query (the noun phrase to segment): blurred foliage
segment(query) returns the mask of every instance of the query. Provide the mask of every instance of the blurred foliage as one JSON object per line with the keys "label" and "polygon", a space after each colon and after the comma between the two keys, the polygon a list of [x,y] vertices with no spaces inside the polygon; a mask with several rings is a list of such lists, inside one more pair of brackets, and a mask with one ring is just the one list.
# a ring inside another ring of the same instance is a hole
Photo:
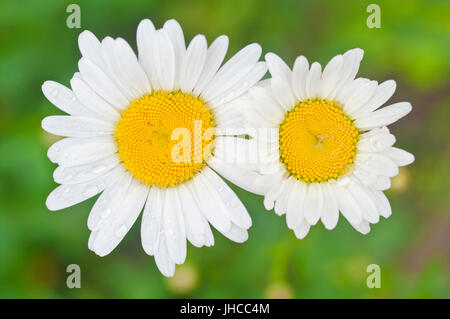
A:
{"label": "blurred foliage", "polygon": [[[0,10],[0,297],[55,298],[103,298],[233,297],[356,298],[450,298],[450,239],[449,198],[450,168],[450,82],[450,1],[376,1],[381,7],[381,29],[369,29],[366,25],[368,1],[295,1],[237,0],[215,1],[117,1],[80,1],[82,29],[89,29],[101,38],[108,35],[125,38],[135,47],[135,30],[141,18],[151,18],[159,28],[166,19],[175,18],[182,24],[187,40],[197,33],[204,33],[209,41],[223,33],[231,38],[229,56],[248,43],[259,42],[265,52],[273,51],[283,57],[291,65],[298,54],[325,63],[333,56],[354,47],[364,48],[365,55],[359,75],[382,81],[392,78],[397,81],[398,89],[391,101],[412,101],[413,112],[390,128],[397,137],[397,145],[415,153],[416,163],[403,170],[388,193],[393,209],[393,216],[373,226],[370,233],[364,236],[355,231],[342,217],[336,229],[328,232],[322,225],[315,226],[304,240],[297,240],[281,218],[263,208],[262,198],[234,187],[254,219],[249,239],[245,244],[234,244],[215,231],[215,247],[198,249],[189,245],[187,263],[177,268],[176,278],[166,279],[159,273],[152,257],[147,256],[141,247],[138,221],[117,249],[102,259],[87,249],[88,232],[86,220],[94,199],[59,212],[49,212],[44,205],[47,194],[56,186],[51,177],[54,166],[46,157],[46,150],[56,138],[44,133],[40,126],[41,118],[58,112],[42,95],[40,88],[43,81],[51,79],[68,85],[80,55],[77,46],[77,37],[81,30],[66,28],[66,8],[70,1],[1,1]],[[80,264],[82,271],[82,289],[66,288],[66,266],[72,263]],[[382,284],[380,289],[368,289],[366,267],[373,263],[381,265]]]}

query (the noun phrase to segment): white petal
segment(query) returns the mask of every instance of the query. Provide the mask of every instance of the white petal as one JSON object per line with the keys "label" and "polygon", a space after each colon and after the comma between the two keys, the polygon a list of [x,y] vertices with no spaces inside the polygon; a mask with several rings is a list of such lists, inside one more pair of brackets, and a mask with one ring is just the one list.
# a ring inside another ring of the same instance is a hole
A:
{"label": "white petal", "polygon": [[133,179],[123,198],[119,205],[117,205],[112,213],[105,219],[94,233],[99,233],[94,235],[96,239],[91,242],[90,249],[100,256],[104,256],[110,253],[122,240],[131,228],[141,212],[147,198],[148,190],[149,188],[138,181]]}
{"label": "white petal", "polygon": [[342,67],[340,71],[340,79],[335,87],[332,91],[328,96],[329,99],[334,99],[341,89],[348,85],[348,83],[353,81],[359,69],[360,63],[362,59],[364,51],[358,48],[357,49],[353,49],[346,52],[343,56],[343,60]]}
{"label": "white petal", "polygon": [[370,172],[380,175],[391,177],[398,175],[398,168],[396,164],[391,160],[389,158],[379,154],[380,153],[363,153],[361,152],[356,155],[355,162],[359,162],[357,164],[365,168]]}
{"label": "white petal", "polygon": [[391,98],[395,91],[396,87],[396,82],[393,80],[389,80],[379,84],[374,94],[368,102],[364,104],[361,108],[354,113],[355,118],[361,117],[363,114],[367,114],[375,110],[385,103]]}
{"label": "white petal", "polygon": [[[141,226],[141,234],[142,244],[145,252],[149,255],[157,255],[160,245],[161,236],[163,236],[162,223],[164,203],[164,191],[156,187],[152,187],[149,192],[148,198],[144,209],[143,214]],[[163,244],[165,247],[165,239]]]}
{"label": "white petal", "polygon": [[246,241],[248,238],[248,233],[246,229],[239,228],[239,227],[234,224],[232,224],[229,231],[223,234],[227,237],[227,238],[233,241],[238,243],[242,243]]}
{"label": "white petal", "polygon": [[199,79],[201,73],[204,67],[207,55],[207,43],[206,39],[204,35],[196,35],[192,40],[189,45],[183,58],[180,66],[179,77],[179,86],[182,91],[187,92],[191,92],[195,86]]}
{"label": "white petal", "polygon": [[261,113],[262,116],[273,123],[278,126],[284,116],[284,111],[273,97],[272,97],[270,89],[258,87],[252,87],[249,91],[248,95],[250,96],[256,108],[244,108],[247,109],[254,109],[257,113]]}
{"label": "white petal", "polygon": [[238,128],[242,129],[245,125],[245,119],[241,107],[246,104],[243,104],[243,99],[236,99],[228,103],[217,108],[217,104],[213,107],[216,126],[216,132],[220,130],[224,129],[225,131],[232,128]]}
{"label": "white petal", "polygon": [[99,67],[89,60],[83,57],[79,61],[78,65],[81,75],[83,79],[97,94],[103,98],[112,105],[118,109],[122,109],[129,104],[130,101],[124,96],[115,84]]}
{"label": "white petal", "polygon": [[58,108],[64,112],[70,115],[82,115],[87,116],[93,113],[86,109],[77,99],[72,91],[66,87],[56,82],[52,81],[45,81],[42,86],[42,91],[46,98],[53,104]]}
{"label": "white petal", "polygon": [[309,223],[305,220],[303,220],[294,230],[294,232],[297,238],[299,239],[303,239],[308,233],[310,229],[310,227]]}
{"label": "white petal", "polygon": [[203,216],[207,219],[212,226],[222,233],[225,233],[229,231],[231,226],[231,220],[229,216],[223,206],[221,202],[218,203],[218,195],[216,194],[216,190],[211,188],[207,180],[202,173],[200,173],[192,179],[192,187],[189,187]]}
{"label": "white petal", "polygon": [[220,198],[222,202],[227,208],[227,212],[230,217],[231,221],[237,226],[244,229],[248,229],[252,224],[251,219],[245,207],[242,203],[238,197],[230,187],[213,171],[209,167],[205,167],[202,172],[209,183],[212,189],[215,189]]}
{"label": "white petal", "polygon": [[193,91],[196,96],[202,93],[202,92],[209,83],[212,80],[220,66],[224,58],[228,48],[229,41],[227,36],[223,35],[217,38],[210,46],[207,51],[207,55],[202,72]]}
{"label": "white petal", "polygon": [[277,215],[281,216],[287,213],[288,205],[289,200],[291,196],[291,194],[294,190],[294,184],[297,182],[294,177],[290,176],[285,184],[284,183],[283,189],[279,195],[275,202],[274,210]]}
{"label": "white petal", "polygon": [[348,189],[352,194],[357,201],[361,209],[362,214],[365,220],[369,221],[371,223],[377,223],[379,220],[379,216],[377,212],[377,208],[374,202],[371,197],[367,193],[366,189],[354,182],[349,185]]}
{"label": "white petal", "polygon": [[107,135],[111,135],[115,130],[114,123],[110,121],[78,116],[48,116],[42,120],[42,128],[49,133],[56,135],[72,137],[90,137]]}
{"label": "white petal", "polygon": [[[121,71],[122,66],[118,65],[116,54],[115,46],[116,40],[110,37],[106,37],[102,40],[101,47],[103,60],[105,64],[105,73],[115,84],[119,90],[129,102],[135,100],[138,94],[132,87],[126,78],[123,77]],[[124,104],[119,107],[116,107],[117,109],[122,110],[128,106]],[[118,64],[122,64],[121,60]]]}
{"label": "white petal", "polygon": [[357,144],[357,150],[365,152],[378,152],[382,150],[386,149],[390,147],[394,144],[396,140],[395,136],[381,128],[375,128],[368,133],[371,133],[370,135],[366,133],[360,135],[360,138]]}
{"label": "white petal", "polygon": [[320,218],[324,203],[323,191],[321,185],[318,183],[312,183],[307,186],[308,189],[305,197],[303,209],[304,209],[304,215],[306,219],[310,225],[315,225]]}
{"label": "white petal", "polygon": [[178,89],[179,87],[178,77],[181,63],[186,51],[186,47],[185,42],[183,31],[181,27],[177,21],[172,19],[165,22],[163,27],[167,32],[172,43],[173,49],[174,49],[176,77],[175,78],[174,89]]}
{"label": "white petal", "polygon": [[102,68],[104,67],[104,63],[101,52],[101,46],[100,42],[94,34],[87,30],[83,30],[85,31],[81,32],[78,38],[78,43],[80,51],[83,57],[85,57],[90,60],[98,66]]}
{"label": "white petal", "polygon": [[91,112],[95,114],[102,119],[116,121],[120,118],[120,114],[108,103],[103,99],[96,94],[84,81],[77,77],[73,77],[71,81],[71,86],[75,95],[85,108],[90,110]]}
{"label": "white petal", "polygon": [[346,113],[352,117],[355,113],[357,111],[361,108],[371,99],[374,94],[376,90],[378,85],[377,81],[369,81],[363,85],[360,89],[356,90],[353,94],[349,96],[348,100],[344,102],[343,108]]}
{"label": "white petal", "polygon": [[310,70],[306,78],[305,87],[305,89],[306,97],[310,99],[317,97],[320,88],[321,66],[318,62],[313,62],[311,66]]}
{"label": "white petal", "polygon": [[270,73],[271,73],[272,77],[276,76],[277,77],[283,77],[286,82],[290,83],[291,75],[291,71],[287,64],[277,55],[273,53],[270,52],[265,55],[265,59]]}
{"label": "white petal", "polygon": [[112,137],[110,136],[102,136],[104,137],[84,138],[65,138],[53,144],[48,150],[47,155],[52,162],[57,163],[65,168],[80,165],[92,163],[104,158],[114,156],[113,154],[117,151],[117,146]]}
{"label": "white petal", "polygon": [[289,229],[295,229],[298,224],[304,219],[304,202],[307,188],[305,184],[301,182],[296,181],[294,185],[294,190],[291,192],[288,203],[286,217],[286,222]]}
{"label": "white petal", "polygon": [[247,74],[254,66],[258,60],[261,54],[261,48],[258,44],[254,43],[243,48],[224,64],[216,74],[209,84],[205,88],[201,95],[207,102],[229,90],[231,88]]}
{"label": "white petal", "polygon": [[338,55],[333,57],[325,67],[321,76],[320,87],[318,92],[318,96],[323,97],[325,100],[335,87],[340,79],[340,72],[342,68],[343,60],[343,55]]}
{"label": "white petal", "polygon": [[185,225],[181,205],[177,189],[175,188],[165,188],[165,194],[163,218],[163,225],[167,248],[172,259],[175,263],[180,264],[184,263],[186,256],[186,244]]}
{"label": "white petal", "polygon": [[280,77],[273,77],[271,80],[272,94],[280,105],[287,111],[288,111],[295,105],[297,101],[292,90],[290,85],[287,81]]}
{"label": "white petal", "polygon": [[369,167],[367,166],[362,165],[358,163],[355,163],[354,166],[353,176],[357,177],[364,185],[369,186],[373,185],[376,181],[377,179],[377,175],[371,171]]}
{"label": "white petal", "polygon": [[137,39],[138,55],[138,59],[140,63],[143,67],[151,84],[152,88],[156,89],[160,88],[159,80],[157,74],[154,63],[152,50],[154,45],[154,38],[155,28],[152,22],[148,19],[143,19],[139,24],[137,30]]}
{"label": "white petal", "polygon": [[378,213],[382,216],[386,218],[390,217],[392,213],[392,210],[389,201],[384,193],[381,191],[370,189],[369,188],[369,193],[370,193],[377,207],[378,211]]}
{"label": "white petal", "polygon": [[391,186],[391,182],[390,178],[385,176],[379,175],[371,186],[375,188],[377,190],[383,191],[389,189]]}
{"label": "white petal", "polygon": [[361,223],[357,224],[352,224],[353,227],[359,232],[365,235],[366,234],[370,232],[370,226],[368,221],[364,220],[362,220]]}
{"label": "white petal", "polygon": [[146,74],[141,66],[138,62],[136,55],[130,46],[125,40],[118,38],[114,43],[114,64],[117,77],[121,79],[122,86],[135,98],[137,98],[143,95],[151,92],[151,86]]}
{"label": "white petal", "polygon": [[251,70],[232,87],[227,91],[218,96],[211,100],[209,104],[212,108],[216,108],[240,96],[260,80],[264,76],[267,71],[266,63],[262,62],[258,62]]}
{"label": "white petal", "polygon": [[167,247],[166,242],[164,235],[161,235],[161,237],[159,241],[159,247],[157,253],[155,253],[155,261],[158,268],[163,275],[167,277],[171,277],[174,275],[175,271],[175,264],[170,255]]}
{"label": "white petal", "polygon": [[[133,178],[131,174],[126,173],[121,175],[119,179],[112,185],[104,190],[97,200],[92,208],[87,221],[88,227],[91,231],[97,231],[103,225],[109,221],[108,217],[114,212],[115,212],[122,203],[127,194],[131,187],[131,183]],[[91,245],[96,241],[91,240]],[[94,249],[90,247],[91,251]]]}
{"label": "white petal", "polygon": [[400,166],[405,166],[410,164],[415,161],[414,160],[414,155],[404,150],[395,147],[391,147],[389,148],[384,150],[379,153],[389,158],[397,165]]}
{"label": "white petal", "polygon": [[341,88],[339,92],[335,95],[334,100],[338,102],[342,105],[345,105],[346,103],[349,99],[355,92],[361,91],[369,82],[370,84],[370,80],[363,78],[358,78],[350,82]]}
{"label": "white petal", "polygon": [[183,209],[182,208],[185,225],[187,239],[196,247],[201,247],[208,244],[205,241],[206,227],[210,228],[205,219],[201,214],[200,210],[194,198],[188,188],[193,186],[188,181],[187,183],[178,185],[177,189]]}
{"label": "white petal", "polygon": [[118,166],[106,174],[87,182],[71,185],[61,185],[52,191],[49,195],[46,201],[46,204],[49,210],[58,210],[72,206],[94,196],[111,185],[120,177],[124,170],[121,166]]}
{"label": "white petal", "polygon": [[250,192],[261,195],[265,194],[270,186],[266,182],[264,176],[257,172],[252,170],[243,168],[232,163],[226,163],[219,161],[209,160],[208,165],[221,175],[234,184]]}
{"label": "white petal", "polygon": [[119,165],[119,159],[117,156],[113,155],[97,161],[91,163],[79,165],[71,167],[66,167],[60,166],[56,168],[53,174],[54,179],[56,183],[63,184],[76,184],[88,181],[98,177],[102,174],[106,173],[118,165]]}
{"label": "white petal", "polygon": [[330,230],[335,228],[337,224],[339,218],[339,214],[338,203],[332,187],[331,187],[326,183],[322,184],[324,200],[323,212],[321,215],[321,220],[325,227]]}
{"label": "white petal", "polygon": [[368,130],[376,127],[385,126],[395,122],[410,112],[412,108],[410,103],[406,102],[400,102],[385,107],[379,110],[373,112],[356,120],[355,124],[359,129],[363,129]]}
{"label": "white petal", "polygon": [[360,208],[356,200],[352,195],[347,188],[339,185],[333,185],[333,191],[336,197],[338,204],[339,209],[342,213],[345,218],[352,224],[357,224],[361,223],[362,219],[362,213]]}
{"label": "white petal", "polygon": [[[155,76],[157,77],[160,86],[157,88],[170,91],[174,88],[175,80],[175,55],[173,46],[169,36],[166,30],[161,29],[156,31],[152,37],[152,43],[151,52],[152,64],[154,67]],[[154,87],[153,82],[152,83],[152,87]]]}
{"label": "white petal", "polygon": [[280,183],[276,183],[269,186],[271,187],[269,191],[265,194],[263,203],[266,210],[272,210],[274,207],[275,202],[283,191],[287,185],[289,183],[287,178],[283,178]]}
{"label": "white petal", "polygon": [[306,79],[309,73],[309,64],[307,60],[304,56],[299,56],[295,61],[292,74],[292,86],[295,94],[297,98],[301,101],[307,99],[306,91]]}

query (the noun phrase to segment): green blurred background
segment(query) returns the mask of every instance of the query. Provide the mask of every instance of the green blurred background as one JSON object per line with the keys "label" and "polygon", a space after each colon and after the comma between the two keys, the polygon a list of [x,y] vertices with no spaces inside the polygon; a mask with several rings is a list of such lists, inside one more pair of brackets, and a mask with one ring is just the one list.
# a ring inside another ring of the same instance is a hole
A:
{"label": "green blurred background", "polygon": [[[450,87],[448,82],[450,70],[450,1],[273,1],[251,0],[205,1],[80,1],[82,29],[70,29],[66,27],[68,1],[29,1],[1,1],[0,9],[0,298],[168,298],[172,297],[225,298],[450,298],[450,292],[450,142]],[[297,240],[281,218],[263,208],[262,198],[234,187],[254,220],[245,244],[234,244],[215,231],[215,247],[198,249],[189,245],[187,263],[178,267],[175,278],[166,279],[157,270],[153,258],[146,255],[141,247],[138,221],[116,250],[106,257],[100,258],[86,248],[89,234],[86,221],[94,199],[59,212],[49,212],[44,204],[46,196],[56,185],[52,179],[53,164],[46,157],[47,148],[57,139],[41,130],[41,118],[59,112],[44,98],[40,88],[43,81],[51,79],[68,85],[80,57],[77,45],[78,34],[84,29],[92,30],[100,39],[108,35],[126,38],[135,49],[135,34],[138,21],[148,17],[160,28],[166,19],[176,18],[181,24],[189,41],[196,33],[204,33],[210,42],[219,35],[226,34],[230,37],[229,57],[247,43],[261,43],[264,53],[274,51],[292,65],[296,56],[301,54],[324,64],[333,56],[356,46],[366,50],[359,75],[380,81],[393,78],[397,81],[398,89],[391,101],[411,101],[413,112],[390,128],[397,137],[397,145],[416,155],[415,164],[401,170],[388,193],[394,213],[388,220],[382,219],[366,237],[357,232],[341,217],[336,230],[328,231],[321,225],[314,226],[305,240]],[[381,29],[369,29],[366,25],[367,5],[374,2],[381,6]],[[366,285],[366,266],[373,263],[381,266],[381,289],[369,289]],[[81,266],[81,289],[68,289],[66,267],[73,263]]]}

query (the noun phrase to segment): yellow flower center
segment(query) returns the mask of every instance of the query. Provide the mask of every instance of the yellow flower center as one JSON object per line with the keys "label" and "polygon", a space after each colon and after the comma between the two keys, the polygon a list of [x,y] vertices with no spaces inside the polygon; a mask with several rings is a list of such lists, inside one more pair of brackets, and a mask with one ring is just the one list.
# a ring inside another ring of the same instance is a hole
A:
{"label": "yellow flower center", "polygon": [[157,91],[134,100],[121,114],[121,118],[116,125],[114,135],[118,148],[118,155],[122,163],[132,175],[146,185],[164,188],[178,185],[189,180],[204,168],[206,159],[211,155],[213,148],[215,122],[212,112],[202,100],[189,94],[178,91]]}
{"label": "yellow flower center", "polygon": [[343,111],[337,102],[320,99],[310,99],[298,103],[288,112],[280,125],[279,136],[279,143],[280,159],[290,173],[298,179],[308,183],[323,182],[333,179],[337,179],[348,171],[354,161],[359,133],[352,121]]}

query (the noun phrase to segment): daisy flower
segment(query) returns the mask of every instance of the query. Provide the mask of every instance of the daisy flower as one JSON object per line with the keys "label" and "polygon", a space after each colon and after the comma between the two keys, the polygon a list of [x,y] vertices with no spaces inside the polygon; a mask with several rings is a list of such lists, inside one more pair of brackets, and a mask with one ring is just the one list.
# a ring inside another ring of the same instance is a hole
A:
{"label": "daisy flower", "polygon": [[363,55],[362,49],[353,49],[342,55],[335,56],[322,71],[319,63],[315,62],[310,65],[304,56],[297,57],[292,71],[277,55],[268,52],[266,62],[272,77],[259,83],[246,94],[247,106],[245,113],[248,128],[271,128],[277,131],[276,138],[268,138],[262,134],[257,134],[254,139],[246,142],[247,151],[252,143],[258,145],[259,152],[264,152],[264,161],[258,165],[241,166],[250,171],[246,178],[230,177],[231,181],[248,190],[264,195],[264,205],[267,210],[274,210],[277,215],[286,214],[287,225],[300,240],[306,236],[311,226],[321,220],[327,229],[333,229],[337,224],[340,212],[356,230],[364,234],[370,232],[370,224],[378,223],[380,215],[387,218],[391,215],[391,207],[383,191],[391,187],[390,178],[398,174],[398,167],[410,164],[414,159],[413,155],[392,145],[397,141],[386,126],[396,121],[411,111],[411,103],[401,102],[380,108],[394,93],[396,85],[392,79],[379,84],[375,81],[363,78],[355,78]]}
{"label": "daisy flower", "polygon": [[156,29],[149,19],[140,22],[137,31],[138,58],[124,39],[107,37],[100,41],[88,30],[79,35],[79,46],[82,56],[78,64],[79,70],[70,81],[71,89],[52,81],[46,81],[41,88],[47,99],[68,115],[48,116],[42,122],[42,127],[49,133],[66,137],[52,145],[48,151],[49,160],[59,165],[54,172],[54,180],[60,184],[47,198],[46,205],[51,210],[59,210],[76,204],[101,193],[89,214],[88,226],[91,231],[88,247],[101,257],[109,254],[125,236],[143,210],[141,233],[143,247],[146,253],[153,256],[160,271],[166,276],[173,276],[175,265],[185,263],[187,240],[197,247],[214,245],[214,240],[209,223],[225,236],[236,242],[244,242],[248,237],[247,229],[251,226],[251,220],[243,204],[229,187],[207,164],[214,156],[214,136],[227,122],[233,111],[229,104],[259,81],[267,70],[264,62],[259,62],[262,48],[256,43],[246,46],[221,66],[228,47],[228,37],[220,36],[208,47],[206,38],[202,35],[195,36],[186,48],[182,27],[174,20],[167,21],[161,29]]}

